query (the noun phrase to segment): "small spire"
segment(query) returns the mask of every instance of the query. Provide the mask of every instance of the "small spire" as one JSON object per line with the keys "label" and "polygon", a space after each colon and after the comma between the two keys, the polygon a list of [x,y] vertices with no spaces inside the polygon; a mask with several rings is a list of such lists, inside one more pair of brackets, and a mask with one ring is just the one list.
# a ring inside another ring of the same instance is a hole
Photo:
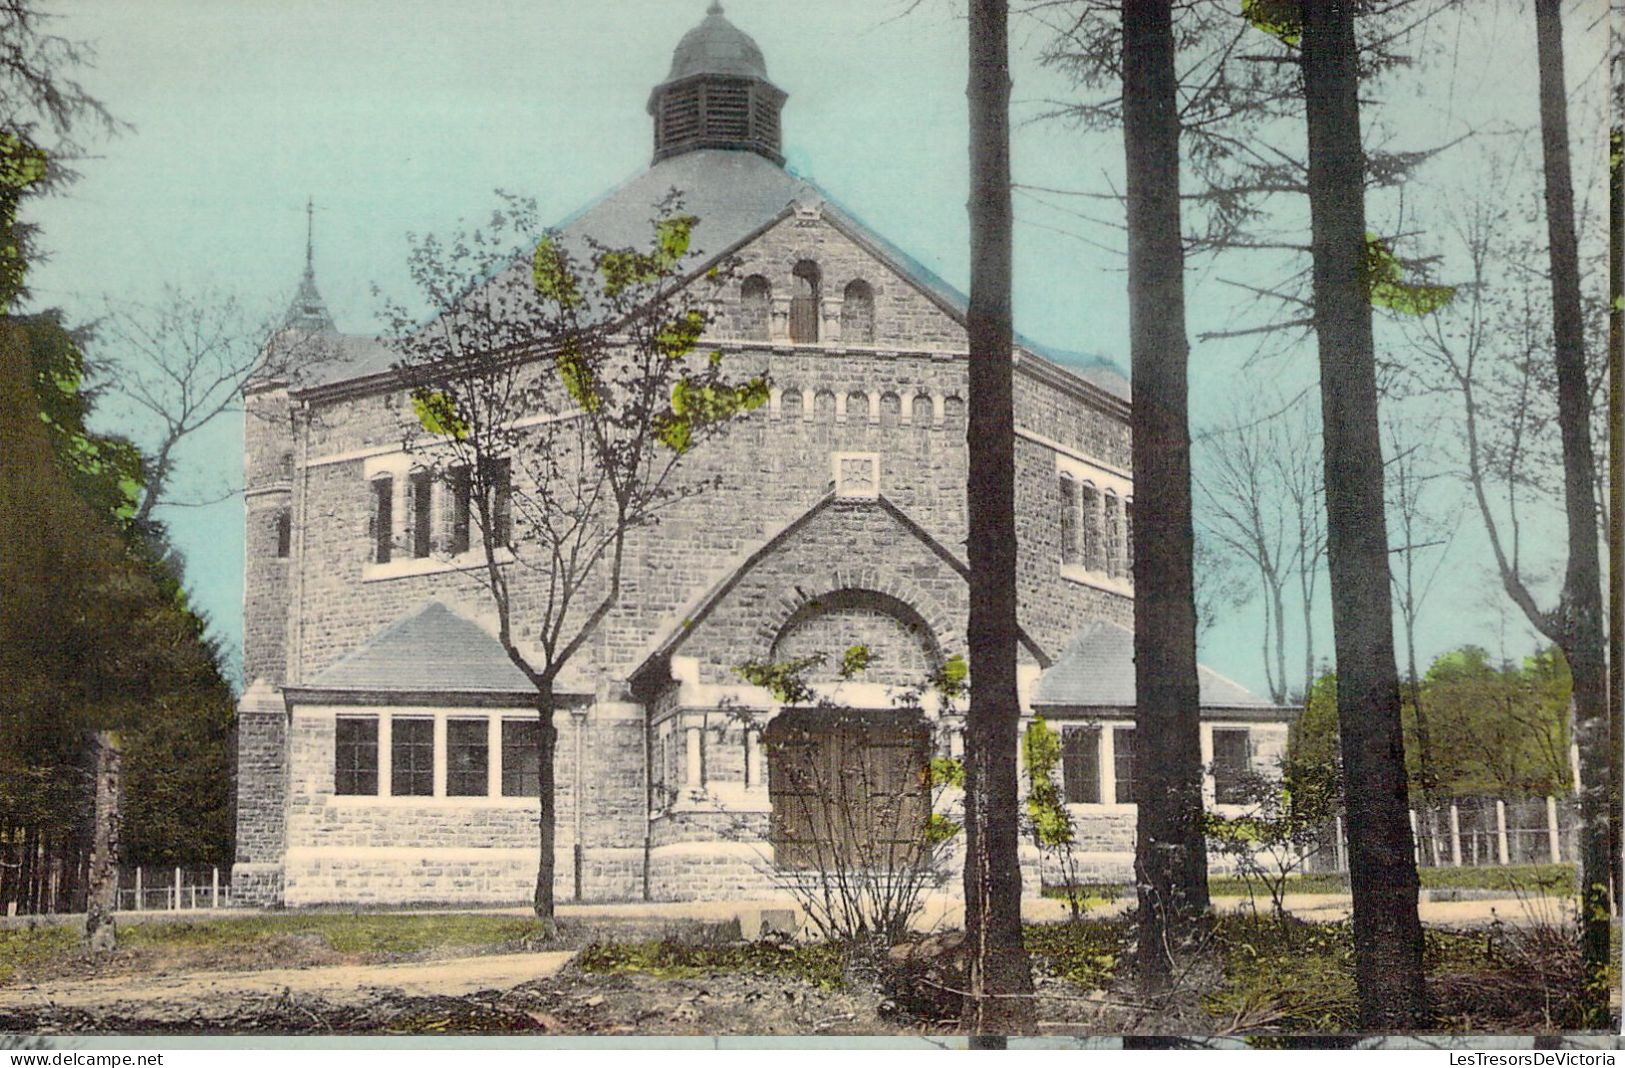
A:
{"label": "small spire", "polygon": [[314,213],[313,196],[307,195],[307,226],[306,275],[313,275],[313,217]]}
{"label": "small spire", "polygon": [[707,9],[707,15],[718,16],[723,14],[724,10],[720,0],[712,0]]}
{"label": "small spire", "polygon": [[285,319],[284,326],[313,333],[331,332],[335,329],[333,321],[315,284],[313,261],[313,229],[314,207],[313,197],[307,196],[306,214],[307,220],[306,264],[302,278]]}

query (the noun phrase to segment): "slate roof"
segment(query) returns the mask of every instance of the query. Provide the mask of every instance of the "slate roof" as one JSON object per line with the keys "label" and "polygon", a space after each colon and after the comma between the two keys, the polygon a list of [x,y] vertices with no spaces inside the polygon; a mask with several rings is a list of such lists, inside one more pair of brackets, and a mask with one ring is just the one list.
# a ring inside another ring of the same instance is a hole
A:
{"label": "slate roof", "polygon": [[300,688],[324,691],[411,693],[419,692],[533,694],[535,690],[524,674],[515,667],[497,639],[473,621],[458,615],[441,603],[435,601],[395,621],[364,644],[317,675]]}
{"label": "slate roof", "polygon": [[[681,193],[683,209],[700,220],[694,232],[690,270],[726,252],[779,218],[795,202],[823,204],[827,216],[853,233],[962,320],[968,308],[968,297],[873,229],[811,182],[750,151],[707,149],[682,153],[654,164],[557,225],[561,241],[584,255],[587,235],[607,246],[646,245],[657,204],[673,189]],[[388,371],[397,358],[386,343],[370,338],[348,336],[340,358],[310,370],[301,387],[343,382]],[[1106,358],[1040,345],[1018,334],[1017,345],[1062,366],[1118,398],[1128,399],[1128,383],[1120,368]],[[522,262],[497,273],[487,286],[529,285],[529,256]]]}
{"label": "slate roof", "polygon": [[[1032,700],[1032,705],[1098,708],[1134,708],[1136,697],[1133,633],[1127,629],[1104,621],[1091,621],[1083,626],[1053,665],[1040,676]],[[1281,709],[1270,701],[1251,693],[1239,684],[1200,664],[1198,668],[1199,699],[1202,709]]]}

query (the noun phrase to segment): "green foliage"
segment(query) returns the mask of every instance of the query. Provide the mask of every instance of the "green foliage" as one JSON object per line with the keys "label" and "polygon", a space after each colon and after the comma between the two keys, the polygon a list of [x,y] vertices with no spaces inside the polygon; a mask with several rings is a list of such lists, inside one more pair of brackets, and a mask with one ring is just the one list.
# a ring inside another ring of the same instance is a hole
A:
{"label": "green foliage", "polygon": [[1405,281],[1403,267],[1387,242],[1373,234],[1367,233],[1363,266],[1368,296],[1373,306],[1391,309],[1405,315],[1416,316],[1431,314],[1454,300],[1457,287]]}
{"label": "green foliage", "polygon": [[[1568,707],[1572,685],[1566,662],[1555,646],[1540,651],[1516,665],[1491,663],[1487,652],[1478,646],[1467,646],[1439,655],[1419,683],[1430,743],[1429,769],[1436,789],[1453,796],[1494,796],[1507,799],[1563,794],[1570,788]],[[1290,747],[1295,763],[1330,766],[1337,762],[1336,678],[1330,673],[1315,682],[1304,712],[1292,729]],[[1408,693],[1402,709],[1408,774],[1414,787],[1422,786],[1418,714]]]}
{"label": "green foliage", "polygon": [[143,465],[133,446],[86,431],[92,400],[82,387],[83,361],[76,342],[54,313],[25,319],[0,318],[0,425],[6,461],[0,468],[0,592],[5,602],[0,620],[0,759],[0,830],[27,827],[70,849],[81,843],[89,808],[88,735],[101,729],[122,733],[127,782],[153,788],[162,801],[144,797],[126,810],[123,835],[126,857],[160,856],[184,863],[227,862],[231,854],[230,773],[232,695],[201,619],[189,609],[176,570],[165,561],[161,528],[137,525],[131,516]]}
{"label": "green foliage", "polygon": [[0,129],[0,315],[8,312],[11,304],[21,289],[26,266],[15,223],[18,204],[25,190],[43,179],[47,172],[47,158],[45,153],[24,139]]}
{"label": "green foliage", "polygon": [[931,681],[932,688],[945,700],[953,702],[966,694],[969,671],[967,660],[960,654],[956,653],[947,657],[933,675]]}
{"label": "green foliage", "polygon": [[1107,921],[1082,921],[1063,924],[1028,924],[1023,926],[1023,940],[1036,973],[1051,975],[1091,990],[1107,987],[1114,978],[1119,963],[1131,954],[1133,936],[1127,924],[1120,920]]}
{"label": "green foliage", "polygon": [[963,760],[949,757],[933,757],[930,763],[930,785],[935,788],[952,788],[963,789],[965,784],[965,769]]}
{"label": "green foliage", "polygon": [[1222,956],[1224,973],[1221,986],[1201,998],[1204,1011],[1242,1032],[1270,1030],[1287,1033],[1340,1032],[1357,1027],[1358,1003],[1353,976],[1353,944],[1350,924],[1308,924],[1291,918],[1238,915],[1224,919],[1217,927],[1217,946]]}
{"label": "green foliage", "polygon": [[1029,783],[1026,807],[1036,842],[1042,849],[1072,845],[1076,834],[1071,819],[1062,800],[1056,779],[1061,753],[1061,741],[1058,733],[1049,729],[1043,717],[1035,717],[1024,732],[1022,739],[1022,752]]}
{"label": "green foliage", "polygon": [[815,695],[806,678],[807,673],[824,662],[822,655],[811,655],[779,662],[750,660],[732,667],[732,672],[751,684],[767,689],[777,702],[788,705],[803,705],[812,703]]}
{"label": "green foliage", "polygon": [[873,654],[867,645],[858,644],[849,647],[843,651],[841,661],[836,673],[844,680],[849,680],[870,667],[874,660]]}
{"label": "green foliage", "polygon": [[414,413],[423,429],[430,433],[457,441],[466,440],[471,428],[459,411],[455,399],[446,392],[419,386],[411,391],[411,398]]}
{"label": "green foliage", "polygon": [[700,430],[720,425],[737,416],[760,407],[770,398],[766,379],[758,377],[739,383],[701,382],[689,377],[679,378],[672,388],[670,409],[655,415],[654,424],[657,439],[671,451],[681,454],[691,448]]}
{"label": "green foliage", "polygon": [[65,474],[74,492],[101,518],[120,533],[134,550],[142,547],[144,537],[156,532],[136,530],[133,523],[145,478],[145,462],[136,446],[121,438],[93,433],[86,427],[95,397],[84,388],[85,359],[79,338],[62,324],[59,311],[9,320],[21,331],[26,346],[39,418],[45,425],[57,468]]}
{"label": "green foliage", "polygon": [[1241,0],[1241,15],[1256,29],[1275,37],[1287,45],[1296,46],[1300,41],[1303,28],[1301,0]]}
{"label": "green foliage", "polygon": [[537,293],[564,310],[573,310],[581,304],[580,284],[567,256],[552,237],[543,238],[537,245],[532,257],[532,276],[533,286]]}
{"label": "green foliage", "polygon": [[613,974],[642,973],[664,978],[693,978],[718,973],[744,973],[756,977],[800,980],[829,991],[843,986],[847,953],[839,943],[825,942],[803,944],[774,940],[708,945],[690,945],[672,940],[623,943],[596,943],[583,949],[576,961],[577,966],[588,973]]}
{"label": "green foliage", "polygon": [[950,840],[963,829],[963,824],[942,813],[933,812],[928,815],[925,831],[925,840],[928,846],[934,847]]}

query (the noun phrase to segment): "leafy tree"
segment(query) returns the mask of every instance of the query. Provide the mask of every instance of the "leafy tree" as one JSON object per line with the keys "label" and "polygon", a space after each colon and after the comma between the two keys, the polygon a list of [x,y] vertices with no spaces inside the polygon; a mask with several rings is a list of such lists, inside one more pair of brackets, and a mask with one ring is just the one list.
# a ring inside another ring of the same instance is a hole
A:
{"label": "leafy tree", "polygon": [[1021,934],[1016,755],[1020,712],[1016,675],[1018,645],[1014,487],[1013,338],[1011,311],[1012,214],[1009,145],[1009,100],[1008,9],[1006,0],[972,0],[969,19],[970,235],[971,277],[967,327],[969,355],[969,401],[967,498],[969,583],[968,652],[973,677],[966,731],[965,867],[966,937],[970,952],[962,1026],[974,1037],[1021,1034],[1035,1023],[1031,969]]}
{"label": "leafy tree", "polygon": [[1037,716],[1028,725],[1022,736],[1022,757],[1028,784],[1026,804],[1027,816],[1035,842],[1043,852],[1056,858],[1072,920],[1081,919],[1086,893],[1081,883],[1075,850],[1076,830],[1065,804],[1057,780],[1062,751],[1060,734],[1050,728],[1042,716]]}
{"label": "leafy tree", "polygon": [[[682,213],[675,195],[659,206],[648,248],[571,245],[552,233],[537,241],[533,204],[513,198],[482,227],[444,241],[431,236],[413,242],[410,271],[436,317],[424,327],[400,304],[389,308],[401,356],[395,371],[409,394],[419,427],[409,440],[441,478],[468,481],[472,547],[482,562],[476,578],[495,611],[499,640],[511,660],[535,688],[539,726],[539,861],[533,908],[549,921],[554,909],[556,683],[620,598],[624,556],[630,532],[653,525],[670,504],[703,491],[708,484],[674,477],[682,458],[725,430],[732,418],[762,405],[769,396],[764,378],[728,379],[721,353],[696,350],[707,320],[688,289],[695,217]],[[720,267],[691,285],[715,284],[723,278]]]}

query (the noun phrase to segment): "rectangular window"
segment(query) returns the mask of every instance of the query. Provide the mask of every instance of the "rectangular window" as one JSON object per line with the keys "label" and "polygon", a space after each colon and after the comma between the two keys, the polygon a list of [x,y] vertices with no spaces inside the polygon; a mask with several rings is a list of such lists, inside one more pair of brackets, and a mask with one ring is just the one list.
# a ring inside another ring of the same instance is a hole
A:
{"label": "rectangular window", "polygon": [[1136,733],[1134,727],[1118,727],[1114,729],[1113,741],[1114,747],[1115,799],[1118,804],[1138,803],[1139,797],[1136,771],[1137,759]]}
{"label": "rectangular window", "polygon": [[409,526],[412,555],[415,559],[428,557],[431,552],[432,509],[432,483],[429,471],[413,471],[409,477],[408,500]]}
{"label": "rectangular window", "polygon": [[1098,804],[1101,800],[1100,765],[1100,732],[1098,727],[1065,727],[1062,733],[1062,755],[1064,796],[1067,803]]}
{"label": "rectangular window", "polygon": [[536,719],[524,720],[504,720],[502,724],[502,796],[540,796],[538,756],[540,745],[540,724]]}
{"label": "rectangular window", "polygon": [[372,480],[373,504],[372,530],[374,543],[374,561],[381,564],[390,562],[392,554],[393,524],[393,478],[386,476]]}
{"label": "rectangular window", "polygon": [[483,462],[483,490],[487,504],[486,516],[491,526],[492,541],[497,548],[504,548],[509,544],[511,532],[511,464],[507,458],[488,459]]}
{"label": "rectangular window", "polygon": [[392,796],[432,796],[434,783],[434,719],[395,717],[392,722],[391,765],[392,771]]}
{"label": "rectangular window", "polygon": [[472,480],[468,466],[457,466],[450,469],[447,478],[446,494],[449,500],[448,531],[448,551],[454,555],[468,552],[471,546],[470,534],[471,498]]}
{"label": "rectangular window", "polygon": [[339,795],[377,795],[379,787],[378,731],[379,726],[377,717],[337,717],[335,729],[335,793]]}
{"label": "rectangular window", "polygon": [[1236,729],[1214,729],[1212,733],[1213,773],[1215,789],[1215,802],[1223,804],[1238,804],[1247,802],[1247,782],[1251,769],[1250,735],[1246,728]]}
{"label": "rectangular window", "polygon": [[486,718],[474,719],[450,719],[447,723],[447,767],[446,796],[486,796],[489,792],[488,762],[489,754],[489,724]]}

